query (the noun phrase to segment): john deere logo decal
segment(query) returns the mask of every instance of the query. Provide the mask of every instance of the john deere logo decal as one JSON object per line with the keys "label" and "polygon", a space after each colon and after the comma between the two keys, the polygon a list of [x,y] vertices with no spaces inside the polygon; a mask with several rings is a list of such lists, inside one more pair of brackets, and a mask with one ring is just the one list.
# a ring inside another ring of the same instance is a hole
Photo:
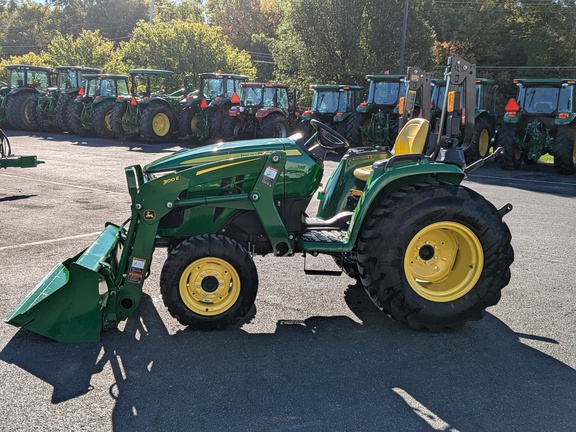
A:
{"label": "john deere logo decal", "polygon": [[154,220],[155,218],[155,211],[153,210],[146,210],[144,213],[144,219],[147,220]]}

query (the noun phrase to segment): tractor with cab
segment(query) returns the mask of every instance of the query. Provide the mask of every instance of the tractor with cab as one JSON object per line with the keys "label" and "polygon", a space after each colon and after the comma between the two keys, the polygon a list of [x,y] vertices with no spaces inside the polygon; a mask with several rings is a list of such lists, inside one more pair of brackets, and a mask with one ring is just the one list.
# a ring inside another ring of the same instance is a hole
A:
{"label": "tractor with cab", "polygon": [[517,97],[509,100],[505,107],[505,112],[497,138],[497,145],[504,148],[504,155],[499,159],[502,169],[519,169],[523,162],[528,165],[536,164],[541,157],[546,154],[551,154],[553,158],[555,171],[561,174],[574,174],[576,170],[576,106],[574,101],[576,84],[576,79],[560,78],[522,78],[513,81],[518,87]]}

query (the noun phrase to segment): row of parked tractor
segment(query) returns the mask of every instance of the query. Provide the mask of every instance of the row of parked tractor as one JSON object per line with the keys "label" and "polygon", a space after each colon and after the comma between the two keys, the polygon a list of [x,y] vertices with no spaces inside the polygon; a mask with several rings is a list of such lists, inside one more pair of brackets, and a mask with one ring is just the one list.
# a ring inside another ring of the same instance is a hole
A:
{"label": "row of parked tractor", "polygon": [[[97,135],[104,138],[140,138],[153,142],[164,142],[177,137],[191,144],[198,144],[218,140],[283,137],[299,131],[306,139],[312,135],[310,120],[316,119],[330,126],[348,140],[351,147],[371,146],[392,148],[396,137],[403,124],[412,117],[424,117],[436,130],[446,92],[446,79],[432,79],[431,73],[411,66],[406,74],[366,75],[368,90],[358,85],[314,85],[310,87],[313,95],[310,108],[297,105],[299,94],[282,84],[248,82],[248,76],[222,73],[200,73],[197,86],[190,75],[184,78],[183,87],[173,92],[155,91],[159,80],[173,74],[172,70],[132,69],[125,75],[100,73],[100,69],[76,66],[45,67],[26,65],[8,65],[8,80],[0,90],[0,126],[26,130],[51,130],[55,128],[80,135]],[[504,148],[504,155],[498,158],[504,169],[518,169],[522,163],[531,164],[547,153],[553,155],[555,169],[562,174],[573,174],[576,161],[574,91],[575,79],[517,79],[518,96],[507,103],[503,118],[498,119],[496,104],[498,87],[490,80],[476,77],[474,82],[459,89],[455,110],[464,111],[460,127],[462,142],[467,134],[471,135],[470,143],[465,150],[466,163],[471,163],[486,156],[496,147]],[[470,123],[471,116],[465,114],[474,111],[474,120]],[[433,149],[434,136],[430,141]]]}

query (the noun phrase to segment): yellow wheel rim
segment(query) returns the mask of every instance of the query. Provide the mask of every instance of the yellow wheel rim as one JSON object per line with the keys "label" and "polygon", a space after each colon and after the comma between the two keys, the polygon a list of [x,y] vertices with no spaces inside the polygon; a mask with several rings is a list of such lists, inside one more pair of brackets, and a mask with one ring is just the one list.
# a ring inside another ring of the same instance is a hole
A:
{"label": "yellow wheel rim", "polygon": [[[361,141],[363,146],[369,146],[371,145],[371,141],[370,141],[365,133],[361,133]],[[369,118],[367,119],[366,119],[362,126],[364,130],[367,130],[369,128],[371,121],[371,119]]]}
{"label": "yellow wheel rim", "polygon": [[181,275],[179,283],[179,292],[184,305],[194,313],[205,316],[214,316],[223,313],[232,307],[238,299],[241,288],[240,278],[234,267],[224,260],[213,257],[207,257],[195,261],[188,266]]}
{"label": "yellow wheel rim", "polygon": [[106,128],[110,131],[112,131],[111,120],[110,122],[112,110],[111,110],[107,112],[104,117],[104,121]]}
{"label": "yellow wheel rim", "polygon": [[166,114],[162,113],[159,113],[154,116],[152,123],[152,127],[154,132],[157,136],[165,136],[169,132],[170,128],[170,120]]}
{"label": "yellow wheel rim", "polygon": [[480,134],[478,144],[480,157],[484,157],[488,154],[490,143],[490,137],[489,132],[487,129],[483,129]]}
{"label": "yellow wheel rim", "polygon": [[201,120],[201,118],[200,114],[196,114],[192,117],[190,125],[191,129],[191,130],[194,134],[198,134],[200,130],[199,128],[199,124]]}
{"label": "yellow wheel rim", "polygon": [[32,122],[30,121],[29,108],[29,104],[26,104],[24,108],[24,116],[26,120],[27,124],[28,123]]}
{"label": "yellow wheel rim", "polygon": [[425,227],[415,235],[409,244],[404,257],[404,268],[406,277],[412,289],[420,296],[430,301],[437,302],[449,302],[460,298],[469,292],[475,285],[479,279],[484,265],[484,256],[481,243],[477,237],[468,227],[456,222],[438,222]]}

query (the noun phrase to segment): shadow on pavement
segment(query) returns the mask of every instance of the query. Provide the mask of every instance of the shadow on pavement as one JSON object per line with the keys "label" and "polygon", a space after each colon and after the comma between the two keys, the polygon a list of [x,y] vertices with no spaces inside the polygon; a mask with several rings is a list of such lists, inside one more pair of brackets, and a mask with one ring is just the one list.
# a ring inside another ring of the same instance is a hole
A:
{"label": "shadow on pavement", "polygon": [[462,331],[437,334],[412,331],[391,321],[373,306],[360,287],[350,285],[345,294],[345,300],[361,322],[343,316],[313,317],[303,321],[278,321],[274,334],[251,334],[239,328],[216,332],[182,331],[169,335],[149,296],[144,295],[138,313],[129,319],[123,331],[103,333],[101,342],[90,344],[58,344],[21,329],[0,353],[0,360],[14,364],[54,387],[52,402],[56,404],[89,392],[91,379],[109,362],[115,378],[109,389],[110,398],[101,404],[114,404],[112,424],[117,431],[177,430],[227,431],[231,430],[270,431],[301,430],[311,431],[462,430],[521,431],[566,430],[573,428],[575,371],[559,361],[523,344],[518,337],[545,340],[536,335],[518,335],[494,316],[488,315],[481,321],[469,324]]}

